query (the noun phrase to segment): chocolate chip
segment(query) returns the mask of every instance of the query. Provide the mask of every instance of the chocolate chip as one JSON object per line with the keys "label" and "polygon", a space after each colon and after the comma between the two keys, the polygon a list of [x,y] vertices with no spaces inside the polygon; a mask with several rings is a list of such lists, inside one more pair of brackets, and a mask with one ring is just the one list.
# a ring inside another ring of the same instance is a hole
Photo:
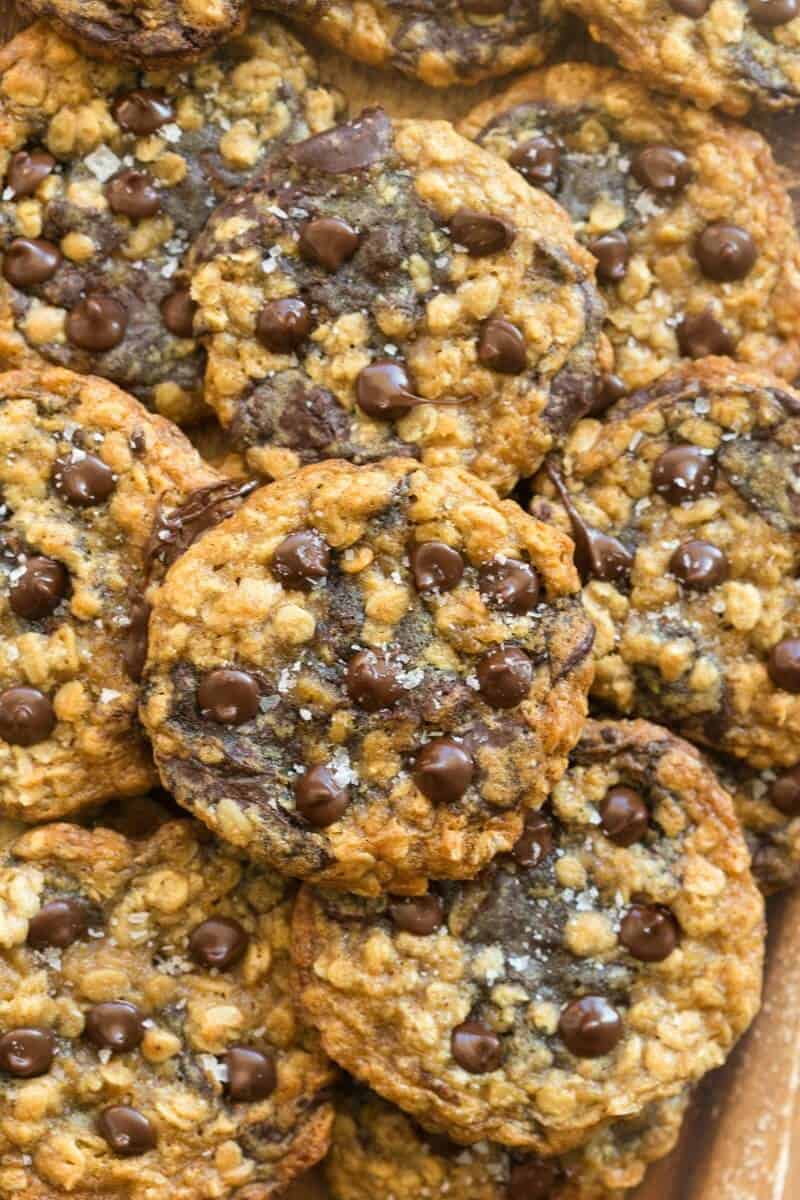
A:
{"label": "chocolate chip", "polygon": [[324,765],[317,765],[308,769],[297,782],[294,790],[297,812],[312,825],[319,828],[327,827],[339,819],[347,809],[349,802],[348,789],[339,785],[331,769]]}
{"label": "chocolate chip", "polygon": [[702,272],[706,277],[718,282],[729,282],[741,280],[747,276],[756,261],[757,251],[752,237],[747,231],[737,225],[721,221],[717,221],[708,225],[695,241],[695,255]]}
{"label": "chocolate chip", "polygon": [[93,352],[104,352],[116,346],[123,340],[127,326],[128,316],[126,309],[119,302],[108,296],[100,295],[90,295],[78,303],[68,315],[66,323],[66,333],[69,341],[80,348]]}
{"label": "chocolate chip", "polygon": [[576,1057],[591,1058],[603,1056],[611,1052],[622,1038],[624,1030],[620,1015],[605,997],[588,995],[572,1001],[562,1010],[559,1022],[559,1033],[567,1049]]}
{"label": "chocolate chip", "polygon": [[356,253],[360,242],[359,234],[345,221],[332,217],[319,217],[306,222],[301,230],[299,242],[299,251],[305,259],[322,267],[329,272],[335,272]]}
{"label": "chocolate chip", "polygon": [[777,687],[793,693],[800,693],[800,638],[787,638],[774,645],[768,656],[767,668],[770,679]]}
{"label": "chocolate chip", "polygon": [[553,828],[551,822],[546,815],[540,812],[533,812],[526,816],[523,832],[512,849],[512,854],[516,862],[524,868],[536,868],[552,853],[554,846]]}
{"label": "chocolate chip", "polygon": [[498,557],[481,567],[478,576],[478,584],[480,593],[487,602],[500,609],[518,615],[525,614],[535,608],[538,602],[540,591],[539,577],[535,569],[526,563],[512,558]]}
{"label": "chocolate chip", "polygon": [[519,647],[509,646],[498,648],[485,654],[478,663],[477,676],[481,695],[492,707],[505,709],[514,707],[527,697],[533,678],[533,666],[527,655]]}
{"label": "chocolate chip", "polygon": [[524,371],[527,364],[526,346],[524,337],[518,327],[506,320],[493,318],[483,323],[479,337],[477,350],[479,362],[498,373],[516,375]]}
{"label": "chocolate chip", "polygon": [[670,570],[688,589],[699,591],[707,591],[725,581],[728,576],[728,559],[724,552],[709,542],[697,539],[693,539],[684,543],[675,550],[670,560]]}
{"label": "chocolate chip", "polygon": [[52,900],[44,904],[36,915],[30,920],[28,928],[27,944],[35,949],[50,947],[64,949],[86,936],[89,926],[89,909],[85,902],[75,898],[67,897]]}
{"label": "chocolate chip", "polygon": [[224,971],[236,965],[244,957],[249,941],[249,935],[237,920],[224,917],[215,917],[208,919],[195,927],[188,939],[188,949],[193,960],[200,965]]}
{"label": "chocolate chip", "polygon": [[142,1155],[155,1148],[157,1141],[156,1131],[147,1117],[136,1109],[128,1106],[116,1105],[104,1109],[98,1117],[97,1130],[118,1157],[133,1157]]}
{"label": "chocolate chip", "polygon": [[695,359],[710,356],[729,356],[733,354],[735,345],[732,337],[716,318],[709,307],[694,315],[685,315],[676,327],[676,334],[680,351],[683,356]]}
{"label": "chocolate chip", "polygon": [[648,831],[650,816],[648,806],[638,792],[626,786],[616,785],[608,790],[600,805],[601,826],[607,837],[617,845],[627,847],[643,840]]}
{"label": "chocolate chip", "polygon": [[506,1193],[508,1200],[555,1200],[555,1190],[563,1180],[564,1175],[558,1163],[540,1159],[532,1158],[511,1167]]}
{"label": "chocolate chip", "polygon": [[467,1020],[453,1030],[451,1038],[451,1048],[453,1057],[462,1068],[473,1074],[483,1074],[498,1070],[502,1064],[503,1057],[501,1041],[495,1033],[479,1020]]}
{"label": "chocolate chip", "polygon": [[635,557],[619,539],[598,529],[583,520],[575,507],[558,469],[552,460],[547,460],[546,469],[559,494],[570,521],[574,546],[573,558],[583,583],[593,578],[606,582],[621,583],[628,579]]}
{"label": "chocolate chip", "polygon": [[647,962],[659,962],[665,960],[675,949],[679,940],[679,932],[676,920],[668,908],[658,905],[632,904],[621,921],[619,936],[620,942],[636,959]]}
{"label": "chocolate chip", "polygon": [[475,763],[468,751],[451,737],[444,736],[433,739],[424,745],[417,754],[413,777],[417,787],[426,797],[435,803],[453,803],[459,800],[469,788],[475,773]]}
{"label": "chocolate chip", "polygon": [[463,577],[464,561],[460,553],[445,543],[437,541],[415,544],[410,553],[410,562],[416,588],[423,593],[431,591],[447,592],[455,588]]}
{"label": "chocolate chip", "polygon": [[124,1001],[108,1001],[96,1005],[87,1012],[85,1023],[85,1035],[92,1044],[102,1049],[109,1049],[117,1054],[137,1049],[143,1040],[145,1031],[143,1014],[134,1004]]}
{"label": "chocolate chip", "polygon": [[589,413],[593,416],[598,416],[603,414],[615,403],[627,395],[628,389],[624,381],[618,376],[609,373],[597,377],[594,382],[594,396]]}
{"label": "chocolate chip", "polygon": [[346,689],[351,699],[360,707],[369,712],[376,712],[395,703],[403,693],[403,688],[397,676],[397,669],[381,651],[364,650],[355,654],[348,663],[346,677]]}
{"label": "chocolate chip", "polygon": [[429,936],[442,926],[444,918],[444,908],[441,899],[433,894],[428,893],[420,896],[390,899],[388,906],[389,913],[393,923],[400,930],[419,936]]}
{"label": "chocolate chip", "polygon": [[692,169],[690,161],[682,151],[676,147],[663,144],[654,144],[643,147],[634,157],[631,164],[631,170],[634,177],[642,186],[657,192],[677,194],[686,187],[692,176]]}
{"label": "chocolate chip", "polygon": [[123,662],[128,675],[135,683],[141,679],[146,661],[148,645],[149,619],[152,607],[143,600],[136,600],[131,605],[129,616],[129,623],[126,630],[122,648]]}
{"label": "chocolate chip", "polygon": [[51,242],[40,239],[16,238],[8,245],[3,258],[3,274],[7,281],[19,289],[25,289],[42,283],[50,279],[55,274],[62,262],[62,256],[58,247]]}
{"label": "chocolate chip", "polygon": [[556,141],[544,133],[533,137],[516,148],[510,156],[508,162],[532,185],[542,187],[557,186],[559,178],[561,151]]}
{"label": "chocolate chip", "polygon": [[392,125],[386,113],[380,107],[364,110],[358,118],[300,142],[291,147],[289,152],[294,162],[305,168],[333,174],[354,172],[369,167],[385,158],[391,149],[392,135]]}
{"label": "chocolate chip", "polygon": [[253,1103],[266,1099],[272,1094],[277,1084],[277,1073],[274,1059],[261,1051],[241,1045],[234,1045],[228,1050],[225,1057],[227,1069],[227,1095],[235,1102]]}
{"label": "chocolate chip", "polygon": [[664,497],[670,504],[677,505],[685,501],[693,501],[712,490],[716,477],[716,465],[712,455],[694,445],[681,444],[670,447],[659,456],[652,467],[652,480],[655,491]]}
{"label": "chocolate chip", "polygon": [[597,260],[596,272],[598,280],[609,283],[616,283],[623,279],[627,271],[629,256],[629,242],[627,236],[618,229],[593,239],[588,245],[588,250]]}
{"label": "chocolate chip", "polygon": [[450,222],[450,232],[453,239],[459,246],[463,246],[472,257],[480,257],[501,252],[507,249],[513,243],[516,233],[514,227],[511,223],[499,217],[463,208],[455,213]]}
{"label": "chocolate chip", "polygon": [[24,685],[10,688],[0,693],[0,739],[12,745],[29,746],[36,744],[48,738],[56,724],[55,714],[50,700],[38,689]]}
{"label": "chocolate chip", "polygon": [[768,798],[771,804],[786,816],[793,817],[800,815],[800,767],[795,767],[777,778],[769,787]]}
{"label": "chocolate chip", "polygon": [[287,536],[278,546],[273,554],[270,565],[272,572],[286,587],[305,591],[325,578],[330,566],[330,549],[321,536],[314,530],[302,530]]}
{"label": "chocolate chip", "polygon": [[256,321],[256,334],[261,343],[270,351],[277,354],[288,354],[297,348],[307,337],[311,328],[311,319],[309,309],[303,301],[297,298],[285,298],[268,302],[261,310]]}
{"label": "chocolate chip", "polygon": [[55,1052],[55,1038],[50,1030],[38,1027],[23,1027],[8,1031],[0,1039],[0,1070],[18,1078],[34,1078],[45,1074],[50,1070]]}
{"label": "chocolate chip", "polygon": [[70,506],[83,508],[92,507],[105,502],[115,489],[116,484],[114,475],[110,468],[97,456],[80,451],[73,451],[70,455],[56,460],[51,478],[56,491]]}
{"label": "chocolate chip", "polygon": [[188,288],[181,288],[168,295],[162,302],[160,308],[162,319],[166,328],[177,337],[186,339],[193,336],[193,322],[197,307]]}
{"label": "chocolate chip", "polygon": [[147,172],[128,169],[119,173],[110,180],[106,186],[106,194],[110,208],[113,212],[138,220],[154,216],[161,209],[161,197],[153,179]]}
{"label": "chocolate chip", "polygon": [[148,136],[173,119],[173,110],[170,101],[163,93],[148,89],[136,89],[117,98],[112,109],[114,117],[122,129],[138,136]]}
{"label": "chocolate chip", "polygon": [[29,620],[39,620],[53,613],[67,593],[69,585],[69,576],[64,566],[55,560],[37,555],[27,560],[22,574],[16,578],[9,592],[9,603],[16,615]]}
{"label": "chocolate chip", "polygon": [[17,198],[30,196],[36,191],[40,183],[51,174],[57,164],[55,158],[47,152],[20,150],[12,156],[6,178],[6,184],[15,194]]}
{"label": "chocolate chip", "polygon": [[670,5],[674,11],[691,19],[698,19],[705,15],[710,7],[712,0],[669,0]]}
{"label": "chocolate chip", "polygon": [[205,675],[197,690],[197,702],[202,716],[226,725],[240,725],[252,719],[259,711],[259,689],[257,681],[247,672],[231,668],[218,668]]}
{"label": "chocolate chip", "polygon": [[405,365],[401,361],[380,358],[361,370],[356,380],[356,397],[359,407],[369,416],[377,420],[390,420],[398,418],[410,409],[426,402],[412,392],[412,383]]}
{"label": "chocolate chip", "polygon": [[747,0],[750,14],[755,24],[770,28],[784,25],[795,19],[800,11],[800,5],[797,0]]}

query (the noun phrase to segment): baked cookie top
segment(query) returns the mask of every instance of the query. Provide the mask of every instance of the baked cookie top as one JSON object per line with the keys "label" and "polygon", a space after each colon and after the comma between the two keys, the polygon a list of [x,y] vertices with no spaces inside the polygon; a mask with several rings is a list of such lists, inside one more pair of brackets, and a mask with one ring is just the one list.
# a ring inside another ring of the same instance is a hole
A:
{"label": "baked cookie top", "polygon": [[394,459],[361,467],[335,461],[315,465],[249,496],[235,516],[207,534],[174,564],[155,597],[141,710],[165,788],[220,836],[286,873],[368,893],[423,890],[427,877],[469,877],[519,837],[525,809],[539,807],[564,768],[585,716],[593,631],[581,608],[569,540],[459,468],[424,468],[410,460]]}
{"label": "baked cookie top", "polygon": [[753,875],[764,893],[768,895],[796,884],[800,879],[800,768],[796,767],[784,771],[767,768],[760,771],[733,760],[716,757],[712,761],[720,780],[732,796],[738,816],[743,826],[751,854]]}
{"label": "baked cookie top", "polygon": [[197,824],[188,820],[167,822],[147,837],[134,840],[108,828],[53,824],[4,840],[0,879],[0,1194],[38,1200],[77,1196],[84,1200],[191,1200],[212,1194],[236,1200],[261,1200],[273,1196],[326,1152],[332,1113],[323,1091],[335,1075],[314,1035],[299,1027],[290,994],[289,922],[292,896],[281,878],[242,862]]}
{"label": "baked cookie top", "polygon": [[0,49],[0,350],[5,363],[27,365],[50,363],[106,377],[179,422],[198,414],[205,357],[192,336],[192,306],[180,263],[191,239],[200,231],[215,203],[251,176],[269,150],[281,141],[299,139],[330,124],[336,105],[331,95],[317,85],[314,65],[295,39],[276,22],[261,17],[246,35],[220,48],[215,57],[178,71],[167,69],[144,71],[87,57],[40,22]]}
{"label": "baked cookie top", "polygon": [[684,356],[730,355],[793,380],[800,372],[800,247],[789,196],[766,143],[756,132],[699,110],[689,103],[656,95],[622,72],[587,64],[567,63],[527,75],[500,95],[477,106],[459,126],[465,134],[510,162],[528,181],[556,198],[572,217],[577,237],[597,259],[597,276],[608,310],[605,329],[613,345],[620,390],[647,386]]}
{"label": "baked cookie top", "polygon": [[293,951],[299,968],[299,1001],[308,1020],[319,1028],[327,1052],[347,1070],[423,1122],[466,1144],[484,1138],[542,1154],[561,1153],[584,1143],[602,1124],[679,1093],[724,1059],[759,1007],[763,944],[763,901],[749,872],[749,855],[731,801],[697,751],[655,725],[590,721],[546,810],[532,815],[511,856],[499,858],[473,883],[439,883],[404,904],[304,888],[296,905]]}
{"label": "baked cookie top", "polygon": [[587,409],[605,348],[600,342],[603,308],[594,283],[592,257],[574,241],[567,217],[549,197],[535,191],[513,170],[461,137],[445,122],[391,119],[377,109],[273,157],[263,175],[216,210],[191,253],[192,294],[199,307],[195,325],[207,347],[206,397],[254,469],[271,478],[286,474],[305,463],[334,456],[360,462],[409,453],[433,465],[464,465],[505,492],[535,468],[554,441]]}

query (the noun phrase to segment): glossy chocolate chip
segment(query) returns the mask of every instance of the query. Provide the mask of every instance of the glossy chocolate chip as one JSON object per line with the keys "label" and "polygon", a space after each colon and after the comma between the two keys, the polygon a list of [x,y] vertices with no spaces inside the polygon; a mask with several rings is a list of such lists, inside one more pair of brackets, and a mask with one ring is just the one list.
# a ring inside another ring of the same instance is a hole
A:
{"label": "glossy chocolate chip", "polygon": [[113,115],[122,129],[137,136],[148,136],[173,119],[173,108],[168,98],[163,93],[148,89],[135,89],[117,98],[113,106]]}
{"label": "glossy chocolate chip", "polygon": [[634,177],[642,186],[659,193],[677,194],[686,187],[692,176],[692,169],[690,161],[682,151],[676,147],[663,144],[652,144],[644,147],[634,155],[631,165],[631,170]]}
{"label": "glossy chocolate chip", "polygon": [[728,356],[733,354],[735,347],[733,339],[724,327],[715,317],[711,309],[707,308],[697,314],[685,315],[676,327],[676,334],[680,351],[683,356],[696,359],[708,356]]}
{"label": "glossy chocolate chip", "polygon": [[541,134],[533,137],[516,148],[510,156],[508,161],[528,182],[535,186],[544,187],[557,185],[559,176],[561,153],[559,145],[549,135]]}
{"label": "glossy chocolate chip", "polygon": [[6,177],[6,184],[14,193],[17,198],[30,196],[36,191],[40,183],[50,175],[56,166],[56,159],[51,155],[43,151],[29,151],[21,150],[12,155]]}
{"label": "glossy chocolate chip", "polygon": [[308,261],[322,267],[329,272],[335,272],[356,253],[360,242],[359,234],[345,221],[332,217],[318,217],[307,222],[302,228],[299,241],[299,249],[302,256]]}
{"label": "glossy chocolate chip", "polygon": [[155,1129],[147,1117],[135,1108],[116,1104],[105,1109],[99,1115],[97,1125],[98,1131],[115,1154],[120,1157],[134,1157],[142,1155],[154,1149],[158,1143]]}
{"label": "glossy chocolate chip", "polygon": [[597,377],[594,384],[594,395],[589,414],[593,416],[598,416],[603,414],[615,403],[627,395],[628,389],[624,381],[619,377],[613,374],[608,373]]}
{"label": "glossy chocolate chip", "polygon": [[612,1004],[604,997],[588,995],[572,1001],[562,1010],[559,1022],[559,1033],[567,1049],[575,1056],[586,1058],[600,1057],[610,1053],[620,1041],[624,1031],[621,1017]]}
{"label": "glossy chocolate chip", "polygon": [[788,23],[796,18],[800,9],[800,3],[796,0],[748,0],[749,12],[755,24],[771,28],[781,26]]}
{"label": "glossy chocolate chip", "polygon": [[773,781],[769,789],[768,798],[771,804],[786,816],[793,817],[800,815],[800,765],[786,772]]}
{"label": "glossy chocolate chip", "polygon": [[439,897],[429,893],[421,896],[391,899],[388,905],[389,914],[394,925],[400,930],[419,936],[429,936],[442,926],[444,918],[444,905]]}
{"label": "glossy chocolate chip", "polygon": [[417,752],[413,776],[415,784],[422,793],[434,803],[454,803],[462,797],[472,782],[475,772],[475,763],[470,753],[451,737],[443,736],[432,739]]}
{"label": "glossy chocolate chip", "polygon": [[620,943],[638,960],[648,962],[662,962],[678,947],[679,931],[677,923],[669,908],[659,905],[632,904],[621,921],[619,936]]}
{"label": "glossy chocolate chip", "polygon": [[106,196],[112,212],[137,220],[154,216],[161,209],[161,197],[153,179],[147,172],[132,169],[128,169],[119,173],[110,180],[106,186]]}
{"label": "glossy chocolate chip", "polygon": [[574,548],[574,561],[583,583],[596,579],[604,582],[621,583],[627,581],[634,562],[635,557],[623,544],[619,539],[584,522],[579,518],[573,521],[570,513],[573,532]]}
{"label": "glossy chocolate chip", "polygon": [[307,770],[297,782],[294,790],[297,812],[312,825],[319,828],[327,827],[339,819],[347,809],[349,802],[348,790],[337,783],[335,776],[331,769],[324,765],[315,765]]}
{"label": "glossy chocolate chip", "polygon": [[767,661],[767,666],[769,677],[776,687],[794,693],[800,692],[800,638],[786,638],[775,645],[770,652]]}
{"label": "glossy chocolate chip", "polygon": [[31,746],[43,741],[50,735],[56,724],[55,712],[49,699],[38,689],[24,685],[10,688],[0,693],[0,739],[11,745]]}
{"label": "glossy chocolate chip", "polygon": [[478,581],[480,593],[487,602],[494,607],[518,615],[522,615],[534,609],[538,602],[540,591],[539,577],[535,569],[527,563],[511,558],[499,557],[480,567]]}
{"label": "glossy chocolate chip", "polygon": [[516,862],[524,868],[536,868],[552,853],[554,846],[553,826],[550,820],[544,813],[536,812],[527,815],[522,833],[513,848],[512,854]]}
{"label": "glossy chocolate chip", "polygon": [[711,5],[712,0],[669,0],[670,7],[676,12],[691,19],[699,19],[706,14]]}
{"label": "glossy chocolate chip", "polygon": [[63,897],[46,902],[29,922],[27,944],[35,949],[42,949],[47,947],[66,948],[86,936],[89,928],[89,906],[82,900],[71,897]]}
{"label": "glossy chocolate chip", "polygon": [[88,1011],[85,1022],[85,1035],[92,1044],[102,1049],[108,1049],[116,1053],[128,1052],[137,1049],[143,1040],[145,1031],[143,1014],[135,1004],[124,1001],[109,1001],[97,1004]]}
{"label": "glossy chocolate chip", "polygon": [[270,567],[274,575],[288,588],[306,591],[325,578],[330,566],[330,548],[320,535],[314,530],[302,530],[287,536],[278,546],[272,556]]}
{"label": "glossy chocolate chip", "polygon": [[110,350],[119,344],[124,338],[128,320],[127,311],[121,303],[109,296],[101,295],[90,295],[78,303],[70,312],[66,321],[66,334],[72,344],[87,351],[100,353]]}
{"label": "glossy chocolate chip", "polygon": [[9,604],[16,615],[28,620],[40,620],[52,614],[66,595],[69,587],[69,575],[64,566],[55,560],[41,556],[35,556],[26,560],[22,574],[16,577],[9,591]]}
{"label": "glossy chocolate chip", "polygon": [[188,949],[193,960],[200,965],[224,971],[236,965],[243,958],[249,944],[249,936],[240,923],[233,918],[215,917],[208,919],[195,927],[188,939]]}
{"label": "glossy chocolate chip", "polygon": [[308,170],[322,171],[331,174],[349,173],[364,169],[385,158],[391,148],[392,134],[391,121],[383,110],[378,107],[364,110],[358,118],[306,139],[292,146],[289,152],[294,162]]}
{"label": "glossy chocolate chip", "polygon": [[514,707],[527,697],[533,677],[533,667],[530,659],[522,650],[513,646],[499,648],[484,655],[479,662],[477,668],[477,676],[481,695],[492,707],[505,709]]}
{"label": "glossy chocolate chip", "polygon": [[58,246],[48,241],[40,239],[16,238],[8,245],[3,258],[3,275],[12,286],[21,289],[29,288],[45,282],[55,274],[62,262],[62,256]]}
{"label": "glossy chocolate chip", "polygon": [[355,654],[348,663],[346,675],[346,688],[349,696],[358,706],[369,712],[376,712],[395,703],[403,693],[403,688],[399,680],[397,667],[380,651],[364,650]]}
{"label": "glossy chocolate chip", "polygon": [[173,292],[162,301],[160,308],[162,319],[166,328],[175,336],[181,338],[189,338],[193,336],[193,322],[197,307],[188,288],[180,288]]}
{"label": "glossy chocolate chip", "polygon": [[556,1189],[563,1180],[563,1172],[558,1163],[535,1158],[511,1166],[506,1193],[508,1200],[555,1200]]}
{"label": "glossy chocolate chip", "polygon": [[227,1069],[227,1094],[233,1102],[252,1103],[266,1099],[272,1094],[277,1084],[277,1073],[274,1058],[256,1049],[236,1044],[228,1050],[225,1057]]}
{"label": "glossy chocolate chip", "polygon": [[464,560],[459,552],[445,543],[438,541],[430,541],[415,545],[410,552],[410,565],[416,588],[423,593],[433,591],[446,592],[455,588],[461,580],[464,570]]}
{"label": "glossy chocolate chip", "polygon": [[123,661],[127,675],[136,683],[141,679],[146,661],[148,645],[149,619],[152,607],[143,600],[135,600],[131,605],[128,624],[122,646]]}
{"label": "glossy chocolate chip", "polygon": [[725,581],[728,576],[728,559],[724,552],[711,543],[696,538],[684,543],[675,550],[670,560],[670,570],[687,589],[698,591],[707,591]]}
{"label": "glossy chocolate chip", "polygon": [[718,221],[708,225],[695,241],[695,255],[702,272],[708,278],[718,282],[729,282],[741,280],[747,276],[755,263],[757,256],[757,250],[752,236],[744,229],[734,224]]}
{"label": "glossy chocolate chip", "polygon": [[55,1052],[55,1039],[51,1031],[45,1028],[32,1026],[13,1029],[5,1033],[0,1039],[0,1070],[17,1078],[34,1078],[45,1074],[50,1070]]}
{"label": "glossy chocolate chip", "polygon": [[288,354],[295,350],[307,337],[311,329],[311,317],[307,305],[299,298],[285,298],[268,302],[261,310],[256,321],[256,334],[260,342],[270,351],[277,354]]}
{"label": "glossy chocolate chip", "polygon": [[622,785],[615,785],[608,790],[600,805],[601,827],[608,838],[617,845],[626,847],[643,840],[648,831],[650,816],[648,807],[641,795],[633,789]]}
{"label": "glossy chocolate chip", "polygon": [[693,501],[712,490],[716,477],[716,465],[713,456],[693,444],[681,444],[670,447],[659,456],[652,467],[652,480],[655,491],[664,497],[670,504],[677,505],[687,501]]}
{"label": "glossy chocolate chip", "polygon": [[597,260],[596,272],[598,280],[608,283],[616,283],[623,279],[627,271],[630,250],[628,238],[623,232],[616,230],[600,236],[591,241],[588,245],[588,250]]}
{"label": "glossy chocolate chip", "polygon": [[74,451],[67,456],[57,459],[53,467],[52,479],[55,490],[67,503],[74,507],[85,508],[96,506],[106,501],[115,489],[116,483],[112,470],[97,456],[80,451]]}
{"label": "glossy chocolate chip", "polygon": [[197,690],[197,702],[202,716],[225,725],[240,725],[252,719],[259,710],[260,689],[255,678],[247,672],[231,668],[219,668],[205,675]]}
{"label": "glossy chocolate chip", "polygon": [[517,326],[506,320],[493,318],[484,322],[479,336],[477,350],[479,361],[485,366],[499,373],[515,375],[524,371],[527,364],[526,344],[523,335]]}
{"label": "glossy chocolate chip", "polygon": [[467,1020],[453,1030],[451,1038],[451,1049],[453,1057],[460,1066],[471,1074],[483,1074],[498,1070],[503,1062],[502,1044],[498,1036],[480,1020]]}
{"label": "glossy chocolate chip", "polygon": [[356,385],[356,397],[359,407],[369,416],[377,420],[389,420],[398,418],[412,408],[424,403],[423,399],[414,394],[412,382],[405,366],[402,362],[391,359],[379,359],[362,369],[357,378]]}
{"label": "glossy chocolate chip", "polygon": [[472,257],[480,257],[504,251],[513,243],[516,231],[511,223],[499,217],[467,209],[459,209],[450,220],[450,232],[453,239],[459,246],[463,246]]}

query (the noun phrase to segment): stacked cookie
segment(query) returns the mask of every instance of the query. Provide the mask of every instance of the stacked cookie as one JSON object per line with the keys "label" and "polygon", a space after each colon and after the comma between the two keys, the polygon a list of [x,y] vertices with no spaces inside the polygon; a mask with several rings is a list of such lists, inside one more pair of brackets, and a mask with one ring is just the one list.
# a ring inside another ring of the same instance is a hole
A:
{"label": "stacked cookie", "polygon": [[[768,64],[758,71],[715,41],[720,6],[677,15],[662,47],[672,99],[651,92],[647,15],[622,70],[569,61],[520,78],[454,124],[420,115],[394,119],[378,104],[345,121],[343,100],[279,17],[236,3],[112,4],[30,0],[39,20],[0,51],[0,979],[0,1195],[35,1200],[271,1200],[322,1159],[333,1200],[385,1195],[401,1200],[615,1200],[675,1145],[694,1084],[724,1061],[760,1006],[765,893],[794,882],[800,868],[800,628],[797,615],[800,411],[800,255],[789,199],[766,144],[751,130],[695,106],[793,97],[790,7],[752,3],[739,40]],[[560,7],[480,2],[427,11],[396,5],[291,5],[289,15],[352,55],[443,87],[542,63],[570,26]],[[615,14],[587,14],[599,38]],[[689,55],[690,20],[709,27]]]}

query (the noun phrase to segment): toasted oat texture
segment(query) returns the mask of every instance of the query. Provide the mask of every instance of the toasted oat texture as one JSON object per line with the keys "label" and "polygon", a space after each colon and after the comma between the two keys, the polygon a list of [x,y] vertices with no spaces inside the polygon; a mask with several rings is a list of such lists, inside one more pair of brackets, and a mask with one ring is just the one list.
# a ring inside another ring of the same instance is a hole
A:
{"label": "toasted oat texture", "polygon": [[[800,371],[800,247],[790,199],[767,144],[756,132],[700,111],[688,103],[657,96],[623,72],[586,64],[568,63],[528,75],[499,96],[479,105],[459,126],[464,134],[512,163],[530,183],[543,188],[568,210],[578,238],[599,259],[597,272],[608,311],[606,330],[616,352],[614,371],[628,389],[646,386],[682,358],[725,353],[794,381]],[[755,249],[751,264],[740,280],[718,279],[723,260],[702,253],[719,221],[735,225]]]}
{"label": "toasted oat texture", "polygon": [[558,469],[571,515],[550,498],[554,490],[545,473],[533,511],[572,530],[585,582],[584,604],[597,630],[595,696],[619,712],[658,720],[690,738],[761,767],[791,766],[797,761],[800,726],[800,509],[796,498],[800,440],[800,395],[771,375],[714,358],[683,367],[612,409],[603,424],[593,420],[581,423],[568,443]]}
{"label": "toasted oat texture", "polygon": [[576,1151],[557,1158],[539,1159],[484,1140],[471,1147],[458,1146],[442,1135],[428,1134],[402,1111],[366,1089],[355,1088],[337,1100],[331,1147],[324,1169],[333,1200],[421,1200],[522,1200],[526,1197],[550,1200],[623,1200],[628,1190],[640,1183],[649,1164],[667,1155],[677,1142],[688,1101],[688,1092],[648,1105],[641,1114],[613,1122]]}
{"label": "toasted oat texture", "polygon": [[539,806],[564,769],[585,715],[593,632],[581,609],[569,541],[458,468],[422,468],[412,461],[395,459],[362,467],[334,461],[310,467],[251,496],[232,518],[205,536],[175,564],[155,596],[142,710],[165,788],[220,836],[285,873],[364,892],[421,891],[428,876],[469,877],[518,838],[525,809]]}
{"label": "toasted oat texture", "polygon": [[200,231],[215,203],[247,180],[274,146],[329,126],[335,113],[334,97],[317,85],[314,65],[295,39],[274,21],[263,18],[253,24],[249,34],[222,47],[215,56],[180,72],[166,68],[146,71],[87,58],[40,21],[0,50],[0,354],[6,364],[29,365],[48,362],[110,379],[167,416],[182,422],[208,411],[201,403],[205,357],[192,335],[193,310],[180,264],[190,240]]}
{"label": "toasted oat texture", "polygon": [[[137,721],[137,677],[144,660],[146,629],[145,591],[152,522],[195,492],[218,484],[219,478],[174,426],[144,410],[136,401],[104,381],[46,366],[41,372],[19,371],[0,375],[0,812],[27,820],[42,820],[64,815],[108,797],[146,792],[155,778],[150,753]],[[156,549],[160,557],[172,549],[168,539]]]}
{"label": "toasted oat texture", "polygon": [[732,797],[750,849],[753,875],[764,893],[769,895],[800,883],[800,772],[798,768],[782,771],[768,768],[760,771],[734,760],[715,757],[712,762],[718,777]]}
{"label": "toasted oat texture", "polygon": [[763,946],[763,901],[749,872],[749,855],[729,797],[694,749],[656,726],[640,723],[590,722],[561,781],[552,790],[549,809],[532,817],[512,856],[497,859],[475,882],[435,884],[427,906],[438,905],[440,920],[412,933],[407,911],[382,899],[347,897],[307,887],[298,898],[293,932],[301,1006],[332,1058],[388,1099],[460,1143],[486,1139],[544,1154],[562,1153],[589,1140],[604,1122],[638,1112],[651,1102],[677,1096],[722,1060],[758,1009]]}
{"label": "toasted oat texture", "polygon": [[335,1075],[315,1036],[299,1027],[290,995],[289,921],[292,895],[281,878],[242,862],[195,823],[187,820],[167,822],[148,837],[132,840],[112,830],[53,823],[6,842],[0,868],[0,1115],[0,1196],[30,1200],[191,1200],[212,1195],[232,1200],[269,1200],[326,1152],[333,1113],[324,1091]]}
{"label": "toasted oat texture", "polygon": [[600,339],[603,309],[593,280],[593,258],[574,241],[566,214],[492,155],[461,138],[447,122],[390,119],[377,109],[274,157],[261,177],[217,210],[195,246],[190,263],[193,296],[199,306],[196,326],[207,347],[206,397],[254,469],[271,478],[285,475],[304,463],[335,457],[364,462],[400,453],[419,456],[430,465],[464,465],[505,492],[535,468],[556,439],[588,408],[606,347]]}
{"label": "toasted oat texture", "polygon": [[795,0],[565,0],[565,7],[584,18],[593,37],[611,46],[625,68],[640,76],[657,91],[673,91],[694,101],[702,108],[719,107],[731,114],[743,115],[753,103],[767,107],[782,108],[800,104],[800,21]]}

